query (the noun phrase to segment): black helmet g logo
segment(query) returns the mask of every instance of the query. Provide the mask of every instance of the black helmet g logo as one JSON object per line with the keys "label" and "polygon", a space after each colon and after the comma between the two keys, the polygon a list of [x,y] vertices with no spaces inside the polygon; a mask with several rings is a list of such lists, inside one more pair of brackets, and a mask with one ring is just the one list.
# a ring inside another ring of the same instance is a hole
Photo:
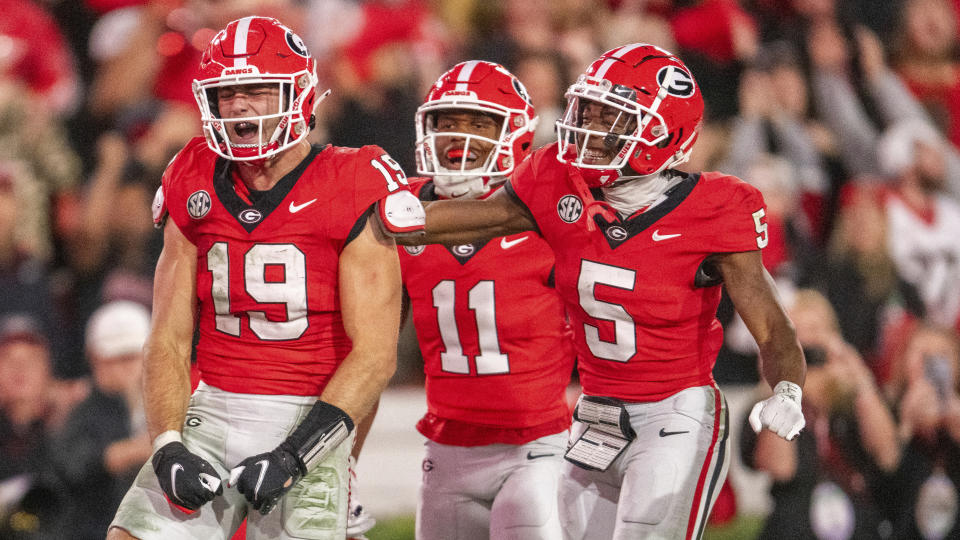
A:
{"label": "black helmet g logo", "polygon": [[303,40],[296,34],[289,30],[286,33],[286,41],[291,50],[302,57],[309,58],[309,53]]}
{"label": "black helmet g logo", "polygon": [[[695,83],[692,76],[680,67],[672,65],[661,67],[657,74],[657,81],[660,86],[665,88],[669,94],[677,97],[686,98],[690,97],[694,94],[695,88]],[[668,81],[668,74],[670,79]]]}
{"label": "black helmet g logo", "polygon": [[514,89],[521,98],[529,104],[531,104],[531,101],[525,87],[515,76],[512,80],[512,85]]}

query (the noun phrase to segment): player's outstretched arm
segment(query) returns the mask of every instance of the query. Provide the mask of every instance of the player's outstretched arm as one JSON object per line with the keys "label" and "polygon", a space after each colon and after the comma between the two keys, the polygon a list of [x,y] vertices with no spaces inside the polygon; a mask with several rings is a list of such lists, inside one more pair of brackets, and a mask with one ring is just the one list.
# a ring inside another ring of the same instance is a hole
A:
{"label": "player's outstretched arm", "polygon": [[459,245],[517,233],[537,229],[536,223],[528,209],[504,189],[499,189],[486,199],[480,200],[442,200],[425,204],[426,210],[426,235],[398,238],[397,243],[404,245],[435,244]]}
{"label": "player's outstretched arm", "polygon": [[222,492],[221,480],[210,463],[189,451],[182,443],[180,435],[190,397],[190,360],[196,305],[196,248],[180,231],[172,220],[167,220],[164,230],[164,246],[157,264],[154,280],[152,327],[145,345],[144,384],[145,406],[148,428],[153,441],[154,453],[152,463],[161,486],[169,502],[184,512],[191,513]]}
{"label": "player's outstretched arm", "polygon": [[762,376],[775,389],[772,397],[757,404],[751,412],[751,425],[757,431],[765,427],[788,440],[793,439],[806,424],[801,409],[801,389],[805,376],[805,360],[793,326],[778,298],[772,278],[762,265],[761,251],[753,251],[715,255],[713,261],[722,276],[727,291],[736,309],[757,343],[760,351]]}
{"label": "player's outstretched arm", "polygon": [[401,287],[399,262],[395,244],[372,220],[368,220],[361,233],[344,248],[339,261],[339,285],[343,325],[352,343],[351,351],[339,366],[317,402],[299,426],[273,451],[244,459],[231,470],[229,484],[236,487],[262,515],[270,512],[282,495],[349,436],[355,425],[371,413],[382,391],[395,371],[397,343],[399,331]]}

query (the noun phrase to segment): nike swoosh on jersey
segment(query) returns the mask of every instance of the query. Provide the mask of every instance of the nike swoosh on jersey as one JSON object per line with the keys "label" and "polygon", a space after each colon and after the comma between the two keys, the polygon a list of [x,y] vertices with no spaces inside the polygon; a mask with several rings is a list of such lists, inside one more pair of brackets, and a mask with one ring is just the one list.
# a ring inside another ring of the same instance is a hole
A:
{"label": "nike swoosh on jersey", "polygon": [[680,237],[682,233],[670,234],[660,234],[658,229],[653,232],[652,237],[653,241],[661,241],[673,238]]}
{"label": "nike swoosh on jersey", "polygon": [[316,201],[318,199],[314,199],[307,202],[297,205],[292,201],[289,206],[289,212],[294,213],[299,212]]}
{"label": "nike swoosh on jersey", "polygon": [[532,452],[528,452],[527,456],[526,456],[528,460],[532,460],[540,458],[553,456],[557,454],[552,453],[536,454]]}
{"label": "nike swoosh on jersey", "polygon": [[665,431],[665,428],[661,428],[659,432],[659,436],[661,437],[665,437],[673,435],[688,433],[690,432],[688,431]]}
{"label": "nike swoosh on jersey", "polygon": [[505,237],[501,239],[501,243],[500,241],[501,248],[505,250],[510,248],[528,239],[530,236],[525,236],[523,237],[509,241]]}

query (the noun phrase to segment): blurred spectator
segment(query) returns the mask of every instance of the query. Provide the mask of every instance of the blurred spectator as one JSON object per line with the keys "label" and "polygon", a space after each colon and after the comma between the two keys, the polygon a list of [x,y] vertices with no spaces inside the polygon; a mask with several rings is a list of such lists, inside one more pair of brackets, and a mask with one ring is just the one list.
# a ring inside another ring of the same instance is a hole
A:
{"label": "blurred spectator", "polygon": [[[77,198],[71,223],[64,223],[61,231],[66,265],[60,273],[64,307],[72,314],[74,325],[60,330],[60,335],[67,335],[75,350],[82,350],[82,330],[91,314],[101,303],[121,299],[137,301],[149,306],[152,293],[152,272],[161,247],[161,233],[152,227],[151,205],[165,161],[159,166],[137,159],[134,154],[150,141],[145,137],[132,147],[116,132],[107,132],[97,140],[97,166],[84,190]],[[76,371],[85,373],[89,370],[83,357],[72,358]],[[166,122],[153,126],[160,129]]]}
{"label": "blurred spectator", "polygon": [[885,366],[880,365],[883,339],[890,340],[890,332],[906,320],[922,317],[925,310],[918,291],[900,276],[890,253],[887,240],[890,235],[883,205],[882,190],[868,185],[858,186],[852,185],[843,190],[839,212],[825,256],[809,266],[812,273],[808,283],[824,292],[836,311],[842,336],[866,358],[879,377],[885,377]]}
{"label": "blurred spectator", "polygon": [[45,206],[42,202],[42,190],[24,163],[0,160],[0,316],[16,313],[27,314],[36,321],[42,334],[53,336],[56,369],[59,374],[70,374],[73,362],[69,355],[68,339],[58,331],[69,333],[69,328],[65,328],[51,290],[48,259],[50,252],[48,232],[40,226]]}
{"label": "blurred spectator", "polygon": [[892,0],[881,2],[873,0],[755,0],[748,2],[750,10],[757,18],[763,42],[794,37],[806,32],[809,24],[827,20],[843,20],[842,26],[852,26],[856,24],[864,24],[887,41],[894,35],[903,0]]}
{"label": "blurred spectator", "polygon": [[[884,129],[898,123],[931,123],[930,117],[896,74],[887,65],[882,43],[869,31],[862,27],[855,30],[855,47],[851,50],[836,28],[828,26],[819,28],[810,37],[810,49],[812,65],[812,83],[819,112],[823,121],[835,135],[840,157],[849,175],[864,178],[889,178],[898,174],[880,160],[912,155],[910,146],[893,148],[896,152],[891,156],[883,155],[888,148],[878,149],[878,139]],[[956,196],[960,196],[960,151],[945,142],[937,144],[946,185]],[[862,99],[851,80],[853,68],[851,57],[856,54],[865,93]],[[869,98],[870,108],[863,98]]]}
{"label": "blurred spectator", "polygon": [[895,539],[939,539],[960,537],[960,410],[960,397],[957,386],[960,363],[960,345],[955,331],[925,325],[916,328],[895,367],[894,375],[887,387],[887,394],[895,401],[899,419],[898,433],[904,448],[902,462],[898,470],[890,502],[890,511],[895,517]]}
{"label": "blurred spectator", "polygon": [[[133,160],[130,154],[134,150],[115,132],[107,132],[99,138],[97,167],[83,196],[81,219],[77,227],[67,239],[72,265],[83,275],[121,270],[150,279],[155,258],[150,252],[153,230],[150,207],[162,170]],[[138,299],[150,298],[150,285],[145,283],[147,289],[133,294]]]}
{"label": "blurred spectator", "polygon": [[919,291],[925,310],[925,316],[937,324],[956,326],[960,317],[960,238],[954,232],[960,229],[960,205],[944,193],[948,186],[960,186],[960,156],[930,125],[925,114],[884,63],[882,46],[870,32],[861,28],[856,31],[856,42],[865,81],[879,114],[890,126],[881,131],[871,119],[848,79],[850,52],[836,32],[822,29],[819,34],[810,36],[812,60],[815,69],[814,84],[824,120],[835,131],[847,169],[865,179],[871,175],[891,184],[893,188],[885,201],[889,250],[899,275]]}
{"label": "blurred spectator", "polygon": [[181,2],[162,0],[145,0],[141,5],[110,13],[95,26],[92,32],[90,54],[98,63],[97,73],[91,87],[88,107],[99,117],[115,117],[118,113],[154,100],[170,103],[179,103],[192,107],[194,103],[191,87],[203,49],[217,31],[230,21],[249,14],[275,15],[288,8],[286,0],[239,0],[231,2],[221,2],[214,0],[185,0]]}
{"label": "blurred spectator", "polygon": [[[308,32],[306,39],[310,47],[327,51],[327,76],[320,79],[333,86],[329,107],[317,120],[331,144],[343,146],[379,145],[399,162],[407,173],[415,172],[414,159],[415,133],[409,126],[423,95],[445,66],[442,56],[445,46],[446,33],[423,0],[377,0],[363,3],[347,12],[353,14],[345,20],[353,31],[345,35],[342,29],[334,34],[342,41],[334,47],[324,43],[327,34],[315,31]],[[319,4],[334,4],[338,3],[315,0]],[[336,19],[327,23],[340,24]]]}
{"label": "blurred spectator", "polygon": [[901,28],[894,50],[894,66],[915,95],[920,99],[938,126],[956,148],[960,148],[960,56],[960,40],[958,32],[958,15],[950,0],[906,0],[902,13]]}
{"label": "blurred spectator", "polygon": [[736,91],[742,64],[752,59],[758,52],[759,43],[755,21],[752,16],[742,8],[736,0],[702,0],[689,7],[674,10],[668,19],[681,56],[696,76],[706,104],[706,117],[713,119],[726,119],[737,113]]}
{"label": "blurred spectator", "polygon": [[30,243],[33,256],[48,262],[56,257],[51,242],[51,233],[53,213],[67,196],[80,179],[80,160],[71,147],[60,119],[50,114],[46,103],[31,96],[22,84],[0,77],[0,162],[10,162],[4,168],[12,168],[17,178],[29,179],[18,190],[23,210],[19,218],[23,222],[20,227],[30,228]]}
{"label": "blurred spectator", "polygon": [[890,254],[900,275],[918,290],[925,308],[925,318],[934,324],[956,328],[960,325],[960,234],[960,203],[944,194],[944,165],[942,140],[927,123],[912,121],[906,121],[894,125],[886,131],[878,143],[878,153],[881,157],[882,169],[896,181],[895,188],[886,199],[885,206]]}
{"label": "blurred spectator", "polygon": [[57,381],[53,376],[50,353],[46,338],[32,319],[24,316],[10,316],[0,320],[0,457],[0,493],[0,538],[62,538],[62,508],[66,501],[58,483],[50,460],[49,433],[60,426],[75,403],[84,397],[87,389],[84,385]]}
{"label": "blurred spectator", "polygon": [[797,51],[787,42],[776,42],[764,46],[753,62],[754,67],[745,71],[740,79],[739,96],[739,112],[732,122],[729,151],[722,169],[751,182],[747,169],[763,152],[771,152],[786,158],[794,170],[791,189],[795,191],[809,226],[809,231],[819,243],[827,224],[824,213],[830,192],[830,179],[819,145],[826,127],[809,115],[809,95],[806,77],[802,69]]}
{"label": "blurred spectator", "polygon": [[900,458],[893,416],[883,401],[872,374],[856,350],[841,339],[835,314],[825,298],[814,290],[799,290],[789,311],[807,359],[807,377],[804,385],[803,406],[808,427],[791,443],[764,432],[756,436],[745,420],[741,431],[743,459],[749,466],[769,473],[773,482],[770,490],[774,506],[759,537],[763,539],[833,539],[837,540],[883,538],[889,535],[891,524],[885,521],[877,495],[888,492],[889,474],[895,470]]}
{"label": "blurred spectator", "polygon": [[[604,29],[599,34],[601,51],[608,50],[626,43],[644,42],[656,45],[671,51],[679,50],[670,22],[667,18],[671,10],[662,5],[646,0],[627,0],[619,2],[613,11],[603,17],[598,26]],[[659,4],[669,4],[673,0],[660,0]],[[597,9],[584,1],[588,9]]]}
{"label": "blurred spectator", "polygon": [[554,53],[546,51],[527,51],[520,55],[513,70],[519,80],[523,80],[531,100],[535,106],[540,120],[537,126],[531,149],[556,142],[555,122],[563,114],[565,105],[564,93],[566,89],[563,84],[567,79],[562,58]]}
{"label": "blurred spectator", "polygon": [[34,0],[0,0],[0,46],[0,77],[22,81],[32,96],[45,106],[36,112],[45,116],[64,117],[74,110],[78,103],[81,92],[80,82],[77,77],[74,56],[64,39],[62,32],[50,15]]}
{"label": "blurred spectator", "polygon": [[146,463],[152,452],[144,414],[141,389],[142,349],[150,327],[149,313],[143,305],[128,301],[115,301],[102,306],[91,317],[86,330],[86,349],[95,386],[91,394],[75,408],[62,427],[53,438],[51,456],[68,495],[68,508],[65,513],[71,526],[71,537],[80,540],[102,539],[119,504],[141,466]]}

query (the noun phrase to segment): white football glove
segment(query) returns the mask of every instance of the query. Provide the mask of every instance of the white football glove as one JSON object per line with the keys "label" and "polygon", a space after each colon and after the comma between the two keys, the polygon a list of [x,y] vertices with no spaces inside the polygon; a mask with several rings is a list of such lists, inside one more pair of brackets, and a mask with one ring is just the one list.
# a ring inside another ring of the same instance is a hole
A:
{"label": "white football glove", "polygon": [[794,439],[805,426],[805,420],[801,409],[802,389],[794,383],[787,381],[781,381],[774,387],[774,395],[767,399],[755,404],[749,416],[749,422],[753,430],[758,433],[765,427],[788,441]]}

